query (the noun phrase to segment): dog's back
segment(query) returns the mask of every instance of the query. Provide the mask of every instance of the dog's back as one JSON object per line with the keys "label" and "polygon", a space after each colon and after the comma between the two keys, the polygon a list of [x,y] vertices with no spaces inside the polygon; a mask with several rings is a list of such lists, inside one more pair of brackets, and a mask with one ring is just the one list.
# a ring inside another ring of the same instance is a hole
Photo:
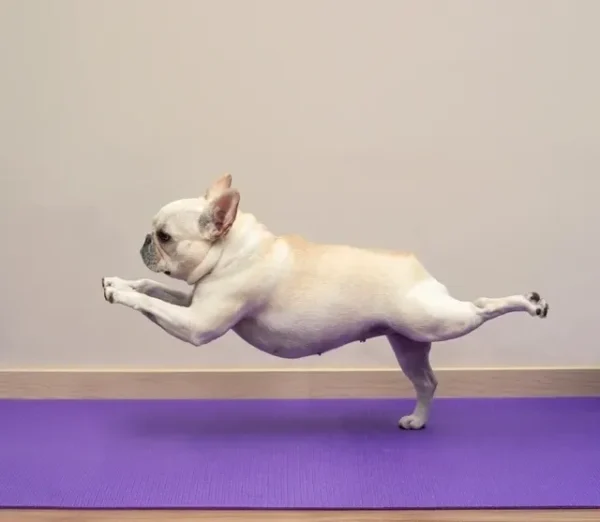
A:
{"label": "dog's back", "polygon": [[280,238],[288,248],[287,271],[280,283],[287,293],[319,292],[338,293],[356,292],[355,298],[360,301],[381,297],[390,292],[396,297],[398,293],[408,292],[413,285],[432,277],[413,253],[389,250],[357,247],[349,245],[312,243],[299,236],[284,236]]}

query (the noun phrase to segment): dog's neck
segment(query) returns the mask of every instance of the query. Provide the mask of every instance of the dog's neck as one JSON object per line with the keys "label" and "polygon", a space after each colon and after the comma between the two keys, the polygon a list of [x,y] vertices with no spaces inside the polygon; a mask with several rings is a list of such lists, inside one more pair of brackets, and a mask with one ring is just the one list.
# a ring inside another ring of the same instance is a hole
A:
{"label": "dog's neck", "polygon": [[210,273],[216,273],[226,269],[232,264],[246,261],[254,255],[262,251],[276,239],[266,226],[258,221],[254,215],[238,211],[235,221],[225,237],[213,244],[206,256],[187,279],[188,284],[195,285],[204,277]]}

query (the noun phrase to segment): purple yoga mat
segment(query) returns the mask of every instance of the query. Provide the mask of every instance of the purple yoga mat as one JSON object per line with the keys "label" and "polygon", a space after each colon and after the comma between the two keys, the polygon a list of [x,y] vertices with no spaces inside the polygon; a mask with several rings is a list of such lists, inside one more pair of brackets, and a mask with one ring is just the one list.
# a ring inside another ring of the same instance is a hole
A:
{"label": "purple yoga mat", "polygon": [[399,415],[412,409],[412,400],[84,401],[0,401],[0,507],[47,508],[327,508],[351,509],[392,508],[433,508],[600,507],[600,398],[555,399],[506,399],[488,400],[436,399],[429,427],[419,432],[400,431],[395,425]]}

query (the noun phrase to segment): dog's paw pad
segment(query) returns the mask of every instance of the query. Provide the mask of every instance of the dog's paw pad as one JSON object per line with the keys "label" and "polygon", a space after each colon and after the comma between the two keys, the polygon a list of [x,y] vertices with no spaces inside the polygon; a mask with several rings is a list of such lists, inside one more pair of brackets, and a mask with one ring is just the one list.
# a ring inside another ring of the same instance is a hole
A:
{"label": "dog's paw pad", "polygon": [[408,415],[401,418],[398,423],[399,428],[405,430],[419,430],[425,428],[426,424],[424,419],[415,415]]}
{"label": "dog's paw pad", "polygon": [[535,292],[531,292],[526,295],[527,299],[532,306],[533,304],[531,311],[532,315],[542,318],[547,317],[549,310],[549,306],[545,299],[542,298],[539,293]]}

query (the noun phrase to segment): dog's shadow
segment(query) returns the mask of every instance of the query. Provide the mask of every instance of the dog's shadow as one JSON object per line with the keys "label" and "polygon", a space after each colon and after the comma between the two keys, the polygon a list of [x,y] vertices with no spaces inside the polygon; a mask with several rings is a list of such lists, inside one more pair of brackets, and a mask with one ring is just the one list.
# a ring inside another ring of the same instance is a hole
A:
{"label": "dog's shadow", "polygon": [[273,437],[322,435],[327,434],[351,436],[371,435],[387,432],[397,426],[397,417],[385,413],[366,410],[360,411],[332,413],[331,415],[313,414],[307,412],[257,411],[247,410],[225,411],[211,417],[205,412],[199,412],[196,416],[193,411],[164,413],[149,416],[146,412],[127,418],[127,429],[133,431],[138,437],[165,438],[184,438],[194,439],[210,437],[245,438],[250,436]]}

